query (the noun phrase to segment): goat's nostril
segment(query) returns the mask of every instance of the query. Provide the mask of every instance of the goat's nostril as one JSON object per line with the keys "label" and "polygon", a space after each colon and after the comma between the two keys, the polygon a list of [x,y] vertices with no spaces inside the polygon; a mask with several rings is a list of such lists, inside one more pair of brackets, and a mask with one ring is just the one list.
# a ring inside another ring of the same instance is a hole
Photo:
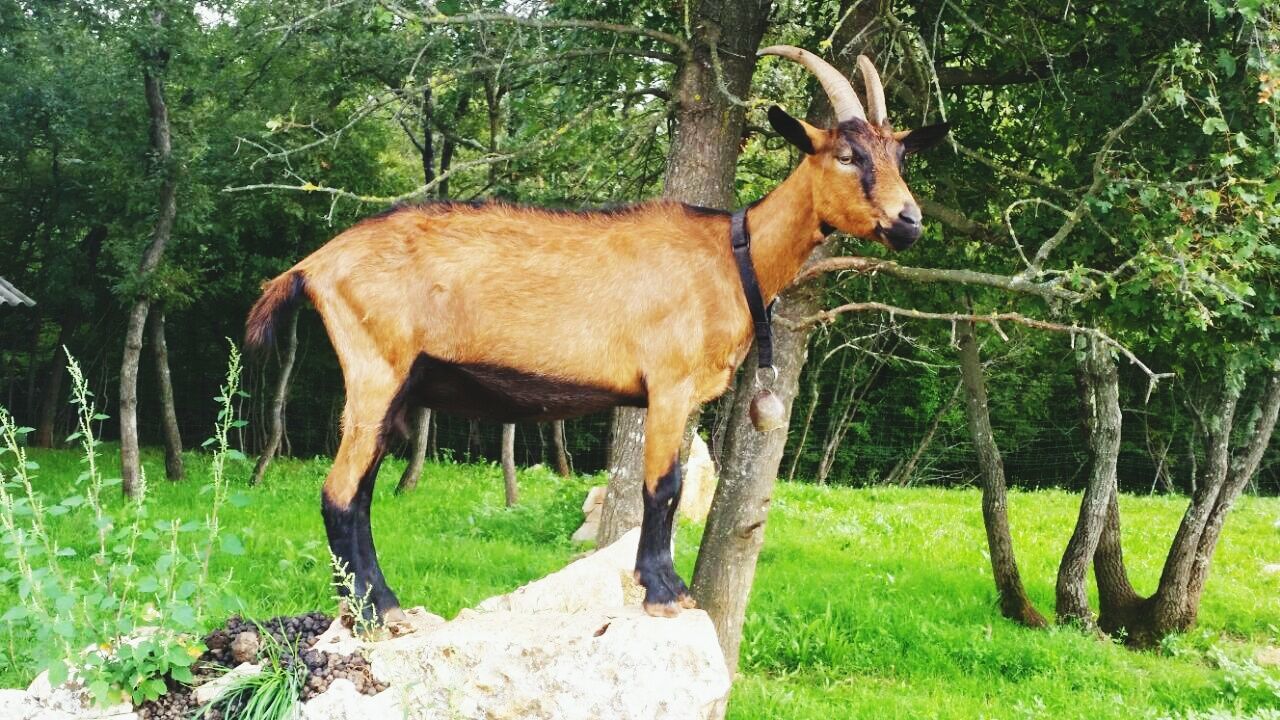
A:
{"label": "goat's nostril", "polygon": [[921,212],[918,206],[913,204],[907,206],[900,212],[898,217],[900,221],[908,224],[917,226],[921,224],[922,217]]}

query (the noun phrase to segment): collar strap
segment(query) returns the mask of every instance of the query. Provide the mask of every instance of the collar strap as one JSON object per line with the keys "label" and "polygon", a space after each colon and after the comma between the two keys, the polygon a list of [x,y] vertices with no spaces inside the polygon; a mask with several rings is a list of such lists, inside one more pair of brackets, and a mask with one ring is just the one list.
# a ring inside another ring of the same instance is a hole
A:
{"label": "collar strap", "polygon": [[771,326],[772,303],[767,308],[764,302],[750,253],[750,244],[751,240],[746,219],[747,208],[742,208],[731,215],[731,244],[744,294],[752,319],[757,349],[758,366],[764,368],[773,366],[773,340]]}

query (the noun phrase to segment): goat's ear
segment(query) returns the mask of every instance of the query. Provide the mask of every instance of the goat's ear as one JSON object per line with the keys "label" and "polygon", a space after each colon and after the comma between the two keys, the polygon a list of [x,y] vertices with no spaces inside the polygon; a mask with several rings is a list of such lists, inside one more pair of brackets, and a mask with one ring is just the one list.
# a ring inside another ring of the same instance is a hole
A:
{"label": "goat's ear", "polygon": [[793,117],[776,105],[769,107],[768,118],[772,127],[787,141],[805,153],[811,155],[815,153],[815,140],[823,132],[804,122]]}
{"label": "goat's ear", "polygon": [[924,151],[929,149],[941,142],[949,132],[950,124],[945,122],[906,131],[900,131],[894,134],[895,139],[902,144],[908,154]]}

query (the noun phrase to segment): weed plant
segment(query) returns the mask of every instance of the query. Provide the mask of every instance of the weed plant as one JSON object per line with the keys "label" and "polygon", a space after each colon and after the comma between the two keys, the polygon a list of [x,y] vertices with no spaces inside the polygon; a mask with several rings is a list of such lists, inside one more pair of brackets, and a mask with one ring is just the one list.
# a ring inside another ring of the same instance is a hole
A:
{"label": "weed plant", "polygon": [[[100,704],[154,699],[166,692],[165,677],[191,683],[191,666],[205,649],[197,637],[207,621],[237,606],[228,592],[230,574],[211,574],[211,562],[217,552],[243,552],[239,539],[221,529],[220,513],[228,501],[227,462],[244,457],[229,446],[229,432],[242,424],[234,417],[232,400],[239,394],[240,355],[232,345],[225,380],[217,401],[221,404],[214,435],[204,445],[211,448],[209,483],[200,490],[209,497],[203,518],[151,518],[145,471],[133,497],[112,510],[105,495],[121,484],[118,478],[105,478],[100,465],[100,445],[93,428],[107,417],[97,411],[91,390],[76,360],[67,354],[78,428],[67,440],[79,445],[81,470],[67,492],[58,497],[59,484],[38,482],[39,464],[29,457],[23,440],[32,428],[19,427],[7,411],[0,407],[0,542],[6,562],[0,568],[0,584],[15,586],[17,600],[0,618],[12,633],[24,633],[32,640],[20,651],[12,651],[9,658],[48,672],[49,683],[60,685],[73,673]],[[85,557],[74,545],[85,528],[92,528],[93,550]],[[157,549],[141,562],[139,549]]]}

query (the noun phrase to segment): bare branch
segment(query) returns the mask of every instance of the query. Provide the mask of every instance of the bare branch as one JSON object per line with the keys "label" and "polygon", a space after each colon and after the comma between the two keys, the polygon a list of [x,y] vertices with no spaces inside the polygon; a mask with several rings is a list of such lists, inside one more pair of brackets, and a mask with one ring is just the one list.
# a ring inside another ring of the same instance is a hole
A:
{"label": "bare branch", "polygon": [[402,17],[409,18],[424,25],[444,26],[482,24],[503,24],[548,29],[583,29],[646,37],[674,47],[686,55],[691,51],[688,43],[680,37],[660,31],[642,27],[576,18],[544,18],[524,17],[502,13],[472,13],[450,16],[442,14],[424,15],[408,9],[397,3],[387,1],[380,4]]}
{"label": "bare branch", "polygon": [[978,285],[1042,297],[1046,300],[1061,300],[1073,302],[1081,299],[1081,294],[1062,287],[1053,282],[1033,282],[1024,277],[1008,276],[963,269],[941,269],[904,266],[893,261],[854,256],[830,258],[814,263],[796,278],[795,284],[806,282],[824,273],[840,271],[853,271],[862,274],[873,274],[880,273],[915,282],[946,282],[967,285]]}
{"label": "bare branch", "polygon": [[774,322],[779,323],[790,329],[800,329],[815,325],[833,322],[841,314],[852,312],[877,312],[889,314],[891,318],[902,316],[916,319],[943,321],[952,323],[966,321],[991,325],[1007,341],[1007,337],[999,328],[999,323],[1006,322],[1041,330],[1077,335],[1087,336],[1113,348],[1146,374],[1152,387],[1163,378],[1174,377],[1174,373],[1157,373],[1140,360],[1132,351],[1100,329],[1051,322],[1029,317],[1013,312],[981,314],[959,313],[938,313],[898,307],[878,302],[854,302],[835,307],[795,321],[791,321],[781,317],[775,317]]}
{"label": "bare branch", "polygon": [[380,196],[364,195],[340,188],[329,187],[306,182],[296,185],[277,183],[262,183],[223,188],[223,192],[241,192],[257,190],[285,190],[299,192],[326,194],[363,203],[394,204],[407,201],[427,194],[453,175],[466,170],[507,161],[531,153],[556,141],[577,125],[581,118],[635,92],[630,90],[608,96],[588,105],[552,132],[512,152],[486,155],[476,159],[454,164],[446,171],[438,174],[429,182],[410,191],[394,196]]}
{"label": "bare branch", "polygon": [[[1089,212],[1088,201],[1101,190],[1107,179],[1105,168],[1107,157],[1123,132],[1151,109],[1160,99],[1160,93],[1148,93],[1136,110],[1108,133],[1094,159],[1092,170],[1092,181],[1064,222],[1054,234],[1042,244],[1023,275],[1038,274],[1042,265],[1049,256],[1066,238]],[[1155,77],[1159,75],[1162,69],[1157,69]]]}

